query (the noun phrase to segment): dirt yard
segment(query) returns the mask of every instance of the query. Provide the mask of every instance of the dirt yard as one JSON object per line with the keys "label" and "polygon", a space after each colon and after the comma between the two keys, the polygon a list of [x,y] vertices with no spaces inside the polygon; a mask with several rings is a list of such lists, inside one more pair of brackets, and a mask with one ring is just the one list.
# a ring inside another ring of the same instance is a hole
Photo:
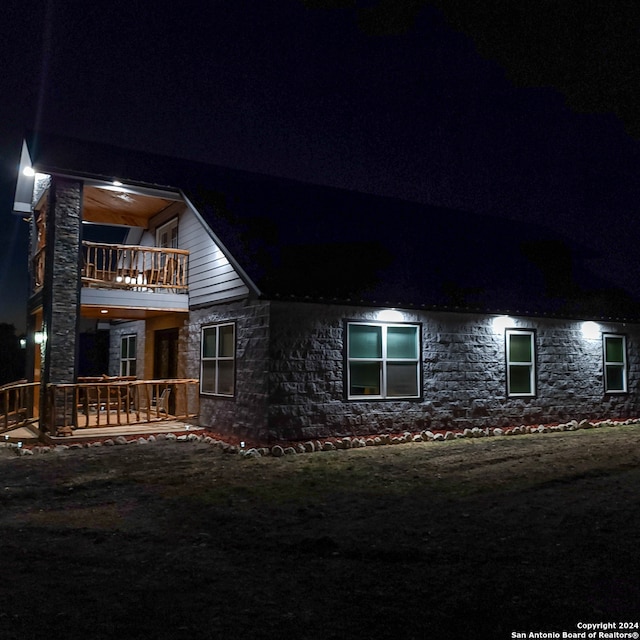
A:
{"label": "dirt yard", "polygon": [[166,442],[94,448],[24,456],[0,449],[0,636],[1,640],[127,638],[151,640],[218,638],[346,639],[355,638],[423,639],[513,638],[515,633],[579,631],[578,623],[636,623],[640,617],[640,425],[565,432],[397,445],[254,459],[231,455],[207,444]]}

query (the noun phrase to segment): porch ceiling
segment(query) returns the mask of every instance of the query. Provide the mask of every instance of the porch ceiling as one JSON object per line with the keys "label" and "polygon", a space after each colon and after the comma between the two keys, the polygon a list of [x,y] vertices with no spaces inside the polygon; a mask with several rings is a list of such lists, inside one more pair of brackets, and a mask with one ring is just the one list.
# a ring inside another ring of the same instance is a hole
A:
{"label": "porch ceiling", "polygon": [[129,190],[121,190],[115,187],[104,188],[95,186],[86,186],[83,193],[83,220],[89,222],[147,228],[152,217],[172,204],[173,200],[134,193]]}
{"label": "porch ceiling", "polygon": [[[180,310],[172,309],[146,309],[134,308],[112,307],[81,305],[81,318],[97,319],[105,321],[128,320],[135,320],[146,319],[154,317],[165,316],[169,313],[188,313],[187,309]],[[104,309],[108,313],[103,313]]]}

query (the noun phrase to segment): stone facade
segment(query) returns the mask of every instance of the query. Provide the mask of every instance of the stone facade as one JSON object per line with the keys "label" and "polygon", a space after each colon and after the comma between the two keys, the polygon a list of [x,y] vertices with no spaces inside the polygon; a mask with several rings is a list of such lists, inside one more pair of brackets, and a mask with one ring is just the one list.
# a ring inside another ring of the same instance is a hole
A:
{"label": "stone facade", "polygon": [[[51,181],[47,218],[44,278],[42,297],[43,331],[46,339],[41,346],[41,381],[44,386],[49,382],[64,383],[74,383],[76,378],[78,350],[80,274],[79,265],[82,183],[70,180],[57,178]],[[72,410],[64,401],[63,392],[57,390],[60,397],[56,399],[56,415],[48,416],[50,404],[46,400],[46,394],[40,393],[40,416],[46,420],[52,420],[54,424],[66,424],[71,416],[63,414]]]}
{"label": "stone facade", "polygon": [[492,316],[435,312],[403,312],[405,322],[420,323],[422,340],[422,398],[414,400],[347,400],[345,390],[345,324],[347,320],[375,321],[377,310],[353,306],[247,301],[192,312],[186,335],[188,376],[199,377],[200,327],[223,321],[237,322],[236,397],[232,399],[201,396],[201,424],[216,430],[251,435],[262,440],[287,440],[435,429],[457,429],[560,422],[572,419],[628,418],[640,415],[637,390],[640,379],[640,329],[634,325],[602,324],[600,330],[627,335],[628,394],[604,394],[602,340],[584,338],[579,321],[525,318],[510,318],[510,328],[535,329],[537,394],[532,397],[509,397],[506,388],[505,329],[495,329]]}
{"label": "stone facade", "polygon": [[223,322],[234,321],[236,328],[235,398],[228,398],[200,395],[200,424],[218,431],[261,438],[267,438],[268,415],[269,325],[269,302],[247,300],[191,311],[189,321],[181,336],[180,357],[185,366],[184,376],[200,378],[201,327]]}
{"label": "stone facade", "polygon": [[123,337],[131,335],[136,335],[136,367],[137,377],[141,379],[148,377],[145,372],[144,368],[145,356],[145,321],[138,320],[116,324],[111,327],[110,333],[109,356],[109,376],[120,376],[120,370],[121,342]]}
{"label": "stone facade", "polygon": [[43,289],[43,327],[47,339],[43,353],[42,382],[74,383],[77,364],[77,341],[79,317],[79,299],[80,277],[79,264],[82,184],[78,182],[56,178],[52,182],[49,208],[47,218],[47,233],[45,267],[45,285]]}
{"label": "stone facade", "polygon": [[[245,299],[241,301],[192,310],[180,332],[179,377],[199,378],[202,327],[232,321],[236,328],[235,396],[231,398],[200,394],[200,424],[219,432],[251,437],[265,442],[410,431],[498,427],[560,423],[572,420],[623,419],[640,416],[640,327],[632,324],[600,323],[596,337],[584,337],[581,321],[526,317],[508,318],[508,328],[532,330],[535,336],[536,393],[533,397],[511,397],[507,394],[505,328],[496,328],[493,315],[404,310],[401,321],[421,326],[421,398],[406,400],[348,400],[346,392],[346,328],[348,320],[377,322],[378,309],[349,306]],[[604,393],[602,332],[626,336],[628,393]],[[115,325],[112,329],[110,374],[117,375],[121,336],[137,333],[139,368],[144,360],[146,326],[144,320]],[[141,367],[137,376],[146,377]]]}

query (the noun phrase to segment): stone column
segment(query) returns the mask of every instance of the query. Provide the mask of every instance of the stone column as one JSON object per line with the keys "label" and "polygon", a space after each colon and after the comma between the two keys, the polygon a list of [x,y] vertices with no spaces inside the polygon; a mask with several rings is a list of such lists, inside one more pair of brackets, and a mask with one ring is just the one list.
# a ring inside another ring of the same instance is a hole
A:
{"label": "stone column", "polygon": [[[47,416],[46,387],[49,383],[75,383],[78,355],[78,333],[80,309],[80,290],[81,280],[79,264],[80,256],[82,182],[57,177],[52,180],[49,195],[44,284],[42,292],[43,318],[43,328],[46,338],[42,351],[42,373],[41,416],[45,416],[46,425],[54,426],[64,419],[69,424],[70,415]],[[55,403],[63,405],[55,410],[58,415],[66,403]],[[73,402],[67,403],[69,412]]]}

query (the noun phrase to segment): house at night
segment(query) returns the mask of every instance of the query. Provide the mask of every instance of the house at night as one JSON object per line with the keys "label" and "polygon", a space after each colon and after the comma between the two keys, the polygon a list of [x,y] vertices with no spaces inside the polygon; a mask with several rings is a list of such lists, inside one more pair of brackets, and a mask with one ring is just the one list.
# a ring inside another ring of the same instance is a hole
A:
{"label": "house at night", "polygon": [[[627,296],[589,274],[565,241],[536,225],[280,179],[40,134],[24,142],[14,211],[29,220],[31,289],[28,304],[28,378],[38,389],[40,421],[48,431],[91,429],[104,411],[103,423],[131,424],[174,415],[222,433],[242,435],[263,442],[377,433],[562,422],[571,419],[629,418],[639,415],[640,341],[637,307]],[[159,405],[164,389],[170,389],[168,405]]]}

